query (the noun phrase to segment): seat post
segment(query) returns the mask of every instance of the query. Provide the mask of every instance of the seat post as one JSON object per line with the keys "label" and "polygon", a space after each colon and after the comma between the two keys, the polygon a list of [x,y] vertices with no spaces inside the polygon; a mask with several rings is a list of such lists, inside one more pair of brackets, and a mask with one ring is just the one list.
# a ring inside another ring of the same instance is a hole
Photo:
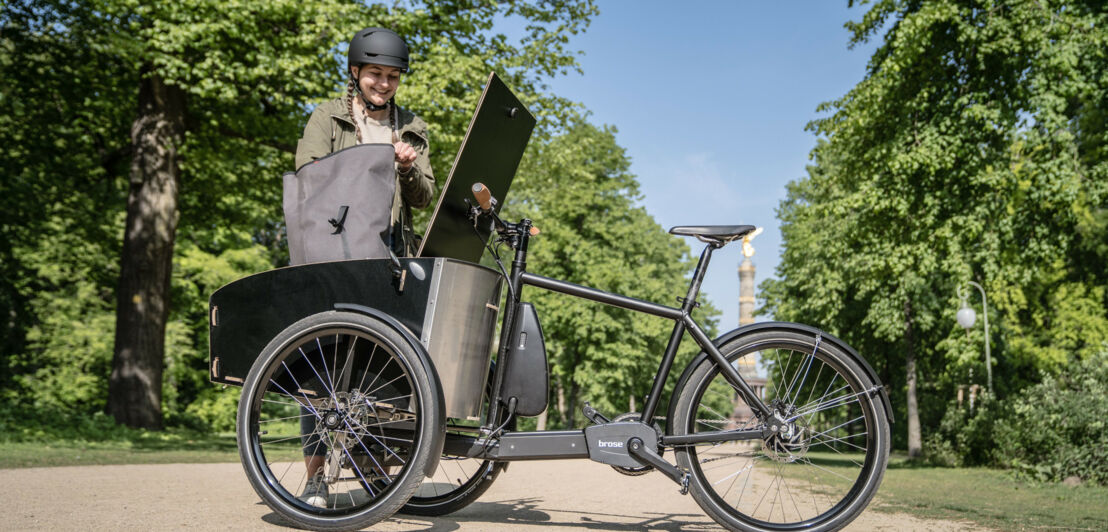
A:
{"label": "seat post", "polygon": [[712,252],[716,248],[721,247],[721,244],[712,243],[708,243],[705,247],[701,255],[694,273],[693,278],[682,306],[682,311],[689,314],[695,306],[702,282],[709,264]]}

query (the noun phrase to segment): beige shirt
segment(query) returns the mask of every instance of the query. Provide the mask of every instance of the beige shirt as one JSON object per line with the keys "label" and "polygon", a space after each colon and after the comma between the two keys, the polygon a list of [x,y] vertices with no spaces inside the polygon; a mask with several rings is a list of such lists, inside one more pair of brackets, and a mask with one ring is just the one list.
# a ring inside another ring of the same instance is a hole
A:
{"label": "beige shirt", "polygon": [[393,144],[393,135],[388,117],[383,120],[377,120],[367,115],[365,109],[364,103],[360,97],[353,98],[353,110],[354,116],[362,135],[361,144],[381,143],[384,144]]}

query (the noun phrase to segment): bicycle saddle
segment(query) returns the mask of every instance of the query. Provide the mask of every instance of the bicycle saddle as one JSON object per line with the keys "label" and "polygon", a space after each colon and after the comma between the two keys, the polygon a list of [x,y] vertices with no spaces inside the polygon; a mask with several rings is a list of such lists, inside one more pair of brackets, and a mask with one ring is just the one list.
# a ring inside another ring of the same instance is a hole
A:
{"label": "bicycle saddle", "polygon": [[668,233],[683,236],[692,236],[702,241],[715,244],[721,246],[738,239],[755,230],[755,226],[751,225],[735,225],[733,226],[677,226],[670,229]]}

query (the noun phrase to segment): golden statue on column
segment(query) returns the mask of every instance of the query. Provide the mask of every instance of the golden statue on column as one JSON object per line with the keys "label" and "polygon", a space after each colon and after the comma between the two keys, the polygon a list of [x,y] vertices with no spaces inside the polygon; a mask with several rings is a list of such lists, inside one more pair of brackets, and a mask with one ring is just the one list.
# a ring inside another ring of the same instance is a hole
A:
{"label": "golden statue on column", "polygon": [[[756,304],[754,281],[755,268],[751,260],[755,252],[751,242],[754,238],[763,232],[764,228],[760,227],[743,237],[742,250],[744,257],[738,269],[740,285],[739,306],[739,327],[754,323],[754,318],[753,314]],[[767,380],[759,376],[757,366],[757,355],[753,353],[739,359],[735,367],[756,393],[762,396]],[[754,418],[752,409],[736,394],[735,399],[735,406],[732,417],[735,427],[746,427]]]}

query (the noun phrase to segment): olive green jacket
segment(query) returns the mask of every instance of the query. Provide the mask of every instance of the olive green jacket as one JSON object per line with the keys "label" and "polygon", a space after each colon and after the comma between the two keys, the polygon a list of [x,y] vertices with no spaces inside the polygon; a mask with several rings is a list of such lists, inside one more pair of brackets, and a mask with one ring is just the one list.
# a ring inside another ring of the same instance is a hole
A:
{"label": "olive green jacket", "polygon": [[[423,208],[429,206],[434,196],[435,182],[430,164],[427,125],[423,120],[403,108],[399,108],[397,126],[400,139],[413,147],[419,153],[415,162],[407,175],[397,171],[397,186],[392,205],[391,219],[394,226],[401,226],[402,247],[394,243],[394,250],[403,255],[412,255],[419,246],[412,225],[411,208]],[[356,131],[353,119],[347,110],[345,99],[339,98],[319,105],[312,113],[297,146],[295,164],[297,169],[314,160],[340,150],[357,145]]]}

